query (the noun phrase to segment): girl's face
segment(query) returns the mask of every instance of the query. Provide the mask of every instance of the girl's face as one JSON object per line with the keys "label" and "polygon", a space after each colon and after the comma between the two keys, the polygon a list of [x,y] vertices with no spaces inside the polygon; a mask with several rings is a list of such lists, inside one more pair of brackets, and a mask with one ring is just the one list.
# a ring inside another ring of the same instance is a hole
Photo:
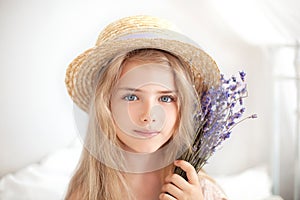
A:
{"label": "girl's face", "polygon": [[151,153],[156,151],[170,139],[174,131],[174,129],[178,116],[177,95],[176,86],[174,80],[174,75],[170,66],[153,63],[144,63],[133,61],[128,61],[123,67],[120,78],[112,94],[111,101],[111,108],[114,121],[116,125],[117,136],[121,143],[122,147],[125,150],[133,152],[146,153]]}

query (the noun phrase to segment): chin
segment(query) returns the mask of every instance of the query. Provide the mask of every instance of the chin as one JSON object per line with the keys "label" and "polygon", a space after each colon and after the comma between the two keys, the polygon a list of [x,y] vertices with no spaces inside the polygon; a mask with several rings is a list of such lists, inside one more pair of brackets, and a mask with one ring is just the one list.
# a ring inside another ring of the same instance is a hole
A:
{"label": "chin", "polygon": [[147,147],[145,146],[141,148],[134,148],[134,151],[138,153],[152,153],[156,152],[159,148],[160,147]]}

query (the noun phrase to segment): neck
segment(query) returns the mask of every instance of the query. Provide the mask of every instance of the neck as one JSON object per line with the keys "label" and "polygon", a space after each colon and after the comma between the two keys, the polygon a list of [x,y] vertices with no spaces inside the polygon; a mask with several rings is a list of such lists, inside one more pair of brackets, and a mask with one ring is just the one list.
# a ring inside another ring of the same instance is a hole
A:
{"label": "neck", "polygon": [[161,193],[161,189],[166,172],[166,170],[165,169],[161,169],[156,171],[144,173],[126,173],[124,174],[125,178],[128,182],[129,186],[131,189],[137,200],[138,199],[149,200],[158,199],[159,194]]}

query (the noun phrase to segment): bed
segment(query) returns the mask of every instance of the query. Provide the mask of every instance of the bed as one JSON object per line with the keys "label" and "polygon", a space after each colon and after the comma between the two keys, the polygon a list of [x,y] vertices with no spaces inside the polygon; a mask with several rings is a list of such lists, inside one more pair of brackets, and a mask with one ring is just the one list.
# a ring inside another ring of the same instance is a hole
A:
{"label": "bed", "polygon": [[[63,199],[69,181],[73,171],[75,169],[82,147],[79,141],[76,140],[69,146],[52,153],[42,160],[41,162],[32,164],[11,174],[7,174],[0,179],[0,200],[34,200],[38,199],[49,200],[58,200]],[[277,196],[272,196],[271,191],[271,182],[267,172],[267,167],[263,165],[248,169],[238,174],[223,176],[216,176],[214,177],[224,190],[230,200],[281,200],[283,199]]]}

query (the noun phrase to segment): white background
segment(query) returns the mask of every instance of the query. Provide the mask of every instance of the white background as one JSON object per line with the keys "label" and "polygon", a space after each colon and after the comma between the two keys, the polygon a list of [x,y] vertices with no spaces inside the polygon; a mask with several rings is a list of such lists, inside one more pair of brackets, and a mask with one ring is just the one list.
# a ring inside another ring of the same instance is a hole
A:
{"label": "white background", "polygon": [[[99,33],[109,22],[125,16],[140,14],[149,14],[165,18],[176,24],[180,30],[201,45],[216,61],[223,73],[228,76],[235,74],[240,70],[245,70],[247,74],[249,96],[246,101],[247,107],[247,114],[257,113],[260,119],[245,122],[235,129],[230,139],[226,141],[222,150],[216,153],[207,167],[208,171],[217,174],[232,174],[260,164],[266,164],[271,167],[273,134],[274,130],[273,119],[274,104],[273,100],[273,63],[269,60],[273,59],[270,49],[275,49],[280,44],[290,44],[294,40],[285,32],[277,32],[269,23],[266,27],[262,18],[252,10],[237,7],[244,5],[230,0],[228,5],[219,1],[182,1],[178,0],[160,1],[156,0],[146,1],[131,1],[61,0],[44,1],[40,0],[0,0],[0,7],[0,98],[0,176],[17,170],[34,162],[38,162],[44,157],[54,151],[70,144],[77,135],[72,112],[73,104],[67,93],[64,83],[65,70],[70,62],[80,53],[93,46]],[[285,183],[290,184],[289,178]],[[291,190],[285,193],[291,194]]]}

